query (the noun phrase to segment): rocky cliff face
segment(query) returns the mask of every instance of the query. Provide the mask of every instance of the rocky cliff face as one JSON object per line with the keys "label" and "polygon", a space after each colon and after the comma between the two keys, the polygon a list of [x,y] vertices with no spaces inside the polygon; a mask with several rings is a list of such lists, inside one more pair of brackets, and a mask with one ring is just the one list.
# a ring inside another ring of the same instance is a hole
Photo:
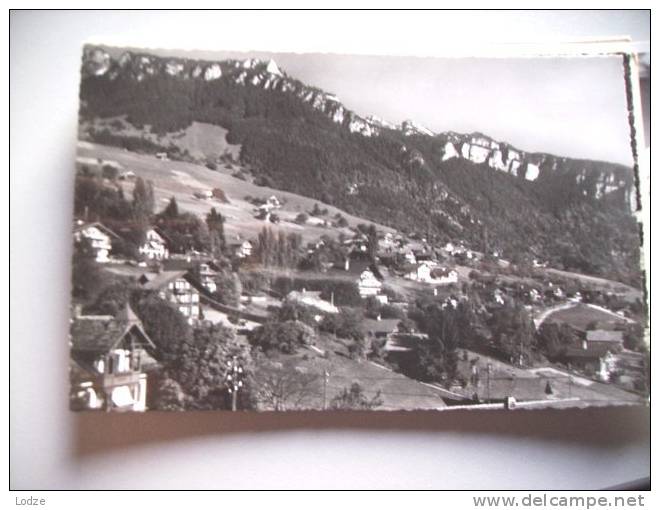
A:
{"label": "rocky cliff face", "polygon": [[93,77],[114,80],[120,77],[141,81],[148,77],[161,75],[186,80],[226,80],[240,86],[252,87],[292,94],[349,131],[367,137],[379,136],[385,132],[399,133],[406,137],[433,137],[443,142],[442,161],[458,158],[531,182],[537,181],[542,182],[548,178],[571,174],[582,195],[598,199],[613,193],[622,193],[629,208],[634,208],[634,189],[630,170],[619,165],[589,161],[582,161],[541,153],[528,153],[479,133],[461,134],[452,132],[436,133],[408,119],[397,126],[374,116],[363,117],[346,108],[335,95],[307,85],[289,76],[272,60],[228,60],[217,62],[178,58],[161,57],[142,53],[126,52],[115,60],[102,48],[87,46],[84,52],[82,71],[83,77]]}

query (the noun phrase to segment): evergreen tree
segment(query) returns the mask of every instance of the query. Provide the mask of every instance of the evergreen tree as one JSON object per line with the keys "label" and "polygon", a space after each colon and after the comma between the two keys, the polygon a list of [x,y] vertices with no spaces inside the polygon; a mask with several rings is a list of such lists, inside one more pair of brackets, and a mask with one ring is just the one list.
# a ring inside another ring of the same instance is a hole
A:
{"label": "evergreen tree", "polygon": [[212,252],[216,258],[222,257],[226,244],[224,233],[224,217],[213,208],[212,208],[206,217],[206,223],[209,233],[209,240]]}
{"label": "evergreen tree", "polygon": [[162,218],[172,219],[176,219],[179,215],[178,205],[175,197],[173,195],[168,204],[161,214]]}

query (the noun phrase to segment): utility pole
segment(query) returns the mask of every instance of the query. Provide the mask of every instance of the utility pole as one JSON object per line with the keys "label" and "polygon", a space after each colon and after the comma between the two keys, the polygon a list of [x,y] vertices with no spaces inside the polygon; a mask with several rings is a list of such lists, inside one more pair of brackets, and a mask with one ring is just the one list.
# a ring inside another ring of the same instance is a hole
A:
{"label": "utility pole", "polygon": [[243,387],[243,367],[239,364],[237,356],[233,356],[231,361],[227,361],[228,372],[225,378],[227,384],[228,390],[232,397],[232,411],[237,411],[237,399],[239,390]]}
{"label": "utility pole", "polygon": [[491,363],[488,363],[487,366],[487,402],[490,403],[490,379],[491,367]]}
{"label": "utility pole", "polygon": [[323,409],[325,410],[327,407],[327,385],[329,376],[329,372],[326,370],[324,370],[324,374],[323,395]]}

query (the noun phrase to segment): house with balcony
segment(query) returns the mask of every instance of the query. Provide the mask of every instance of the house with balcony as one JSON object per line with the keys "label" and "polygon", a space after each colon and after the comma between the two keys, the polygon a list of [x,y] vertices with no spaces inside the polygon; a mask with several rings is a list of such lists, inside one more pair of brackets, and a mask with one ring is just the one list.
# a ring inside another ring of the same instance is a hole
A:
{"label": "house with balcony", "polygon": [[74,314],[70,330],[70,402],[72,410],[139,411],[146,411],[148,381],[149,375],[159,368],[155,357],[156,347],[144,329],[140,320],[127,303],[115,316]]}
{"label": "house with balcony", "polygon": [[158,232],[156,228],[150,228],[146,231],[144,241],[138,248],[139,253],[149,260],[163,260],[168,258],[169,256],[168,242],[163,234]]}
{"label": "house with balcony", "polygon": [[218,275],[217,271],[211,267],[211,264],[207,263],[201,263],[199,266],[199,274],[200,284],[207,290],[211,293],[215,293],[217,290],[217,286],[216,279]]}
{"label": "house with balcony", "polygon": [[160,298],[173,304],[186,319],[191,324],[200,318],[200,293],[192,284],[187,270],[176,270],[174,271],[163,271],[152,273],[144,273],[138,278],[138,282],[144,289],[156,291]]}
{"label": "house with balcony", "polygon": [[78,243],[85,239],[89,242],[95,253],[95,260],[100,263],[106,263],[110,261],[110,253],[112,249],[112,244],[113,240],[119,239],[119,236],[99,222],[89,223],[78,222],[74,229],[74,241]]}

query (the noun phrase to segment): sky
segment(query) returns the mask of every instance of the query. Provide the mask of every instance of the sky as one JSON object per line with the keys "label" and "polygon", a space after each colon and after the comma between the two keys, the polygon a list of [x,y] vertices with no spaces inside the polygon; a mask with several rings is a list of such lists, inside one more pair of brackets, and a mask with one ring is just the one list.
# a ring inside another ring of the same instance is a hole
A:
{"label": "sky", "polygon": [[408,118],[436,132],[451,131],[462,133],[479,132],[528,152],[544,152],[562,156],[609,161],[632,165],[632,156],[630,148],[622,61],[621,57],[525,58],[419,58],[413,57],[247,52],[229,52],[149,50],[156,54],[219,60],[230,58],[273,58],[288,75],[337,95],[345,106],[362,116],[373,115],[396,124]]}

